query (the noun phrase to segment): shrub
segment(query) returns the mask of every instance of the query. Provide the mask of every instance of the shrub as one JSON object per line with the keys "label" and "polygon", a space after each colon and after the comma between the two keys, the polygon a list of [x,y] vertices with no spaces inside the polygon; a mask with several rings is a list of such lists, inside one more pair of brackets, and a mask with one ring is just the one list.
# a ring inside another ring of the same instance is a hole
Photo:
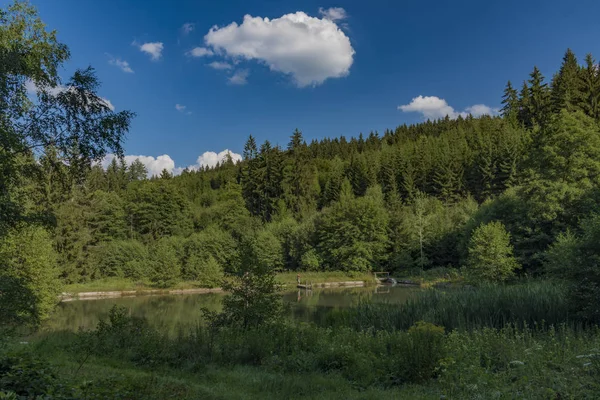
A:
{"label": "shrub", "polygon": [[7,236],[0,243],[0,280],[2,287],[0,291],[0,309],[2,322],[36,322],[47,317],[49,313],[56,304],[61,285],[58,275],[57,257],[50,236],[46,230],[37,226],[23,226],[9,232]]}

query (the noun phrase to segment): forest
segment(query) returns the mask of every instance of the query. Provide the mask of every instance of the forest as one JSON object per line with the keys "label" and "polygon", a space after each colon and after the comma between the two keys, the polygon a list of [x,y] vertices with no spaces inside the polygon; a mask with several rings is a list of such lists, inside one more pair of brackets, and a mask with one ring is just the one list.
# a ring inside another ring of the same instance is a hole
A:
{"label": "forest", "polygon": [[[466,285],[513,284],[526,280],[564,287],[564,309],[570,323],[588,326],[600,323],[600,73],[600,66],[590,53],[582,61],[569,49],[553,77],[544,77],[536,66],[520,86],[507,82],[499,115],[436,120],[365,134],[334,137],[306,142],[300,128],[290,133],[289,144],[258,143],[251,134],[244,145],[243,160],[235,164],[229,156],[213,168],[187,169],[175,177],[166,170],[151,178],[142,162],[125,163],[122,143],[136,114],[131,111],[114,112],[97,93],[100,85],[92,67],[79,70],[64,83],[57,72],[70,56],[67,46],[58,41],[56,32],[48,30],[28,3],[18,2],[0,12],[0,315],[5,326],[37,325],[50,315],[65,284],[85,284],[107,278],[120,278],[164,289],[184,281],[203,287],[220,287],[225,279],[245,279],[248,270],[268,277],[257,283],[269,297],[272,274],[285,271],[362,273],[388,270],[398,275],[421,274],[437,269],[460,276]],[[429,321],[403,321],[378,343],[403,346],[413,340],[432,340],[437,347],[439,330],[463,327],[441,319]],[[360,310],[348,310],[326,323],[339,328],[325,340],[360,343],[359,332],[371,329],[360,325]],[[251,317],[302,348],[303,335],[319,335],[319,331],[273,328],[265,314],[277,314],[260,298],[261,313]],[[110,325],[98,328],[96,340],[123,333],[132,322],[115,310]],[[405,382],[422,383],[442,370],[435,359],[435,369],[425,362],[428,377],[406,372]],[[249,340],[244,345],[228,330],[219,340],[244,347],[259,339],[256,332],[238,336]],[[98,342],[90,353],[117,351],[120,347]],[[453,337],[454,350],[471,340],[474,336]],[[117,155],[105,170],[99,162],[109,153]],[[559,316],[551,321],[544,316],[530,320],[564,323]],[[193,345],[188,337],[177,351]],[[512,335],[499,323],[499,335]],[[290,368],[289,360],[280,359],[282,369]],[[37,92],[32,95],[26,87],[33,82]],[[172,365],[175,361],[159,359],[158,364]],[[212,316],[217,327],[224,317]],[[363,350],[375,359],[377,350]],[[0,376],[8,363],[0,362]],[[164,345],[150,340],[153,349]]]}

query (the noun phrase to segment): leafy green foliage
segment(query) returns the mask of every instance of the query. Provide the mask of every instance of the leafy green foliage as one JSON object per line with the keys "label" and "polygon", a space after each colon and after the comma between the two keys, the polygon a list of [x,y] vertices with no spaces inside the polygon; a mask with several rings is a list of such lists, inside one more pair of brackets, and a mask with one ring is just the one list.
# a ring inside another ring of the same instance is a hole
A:
{"label": "leafy green foliage", "polygon": [[40,227],[23,225],[10,231],[6,237],[0,242],[0,277],[3,282],[2,286],[8,286],[7,292],[0,291],[1,311],[9,315],[3,315],[2,321],[6,323],[15,322],[22,320],[35,323],[42,319],[46,318],[57,302],[57,296],[60,291],[60,282],[58,278],[57,257],[50,236],[46,230]]}
{"label": "leafy green foliage", "polygon": [[514,272],[519,266],[513,254],[513,249],[510,243],[510,237],[502,223],[495,221],[478,227],[474,232],[470,240],[467,269],[468,278],[473,282],[489,281],[487,282],[504,281],[513,276]]}
{"label": "leafy green foliage", "polygon": [[598,244],[600,240],[600,216],[595,215],[582,221],[580,227],[580,235],[576,236],[570,232],[560,235],[557,241],[552,246],[548,252],[548,258],[547,266],[551,273],[570,282],[569,297],[572,309],[583,319],[596,324],[600,321],[600,270],[598,263],[600,256],[600,248]]}
{"label": "leafy green foliage", "polygon": [[317,223],[318,250],[326,267],[330,269],[338,269],[346,271],[369,271],[380,264],[388,246],[388,238],[387,233],[388,217],[383,204],[383,197],[380,188],[373,188],[370,194],[364,197],[355,199],[353,198],[345,199],[324,211]]}

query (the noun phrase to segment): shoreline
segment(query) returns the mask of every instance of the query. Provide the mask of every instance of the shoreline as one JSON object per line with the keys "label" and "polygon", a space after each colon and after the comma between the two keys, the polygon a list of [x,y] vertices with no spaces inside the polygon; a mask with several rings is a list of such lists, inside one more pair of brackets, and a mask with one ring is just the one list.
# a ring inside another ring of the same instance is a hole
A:
{"label": "shoreline", "polygon": [[134,290],[112,291],[95,291],[89,292],[69,293],[65,292],[60,295],[60,302],[65,302],[81,300],[95,300],[113,298],[147,296],[170,295],[193,294],[197,294],[220,293],[224,292],[222,288],[192,288],[190,289],[154,289]]}
{"label": "shoreline", "polygon": [[[130,290],[119,290],[99,291],[81,292],[73,293],[63,292],[60,296],[60,302],[67,302],[81,300],[95,300],[116,298],[150,296],[169,295],[199,294],[220,293],[224,293],[223,288],[192,288],[188,289],[152,289]],[[341,281],[339,282],[318,282],[307,284],[298,284],[293,289],[303,289],[308,290],[324,288],[362,287],[369,286],[366,281]],[[281,286],[286,287],[286,285]]]}

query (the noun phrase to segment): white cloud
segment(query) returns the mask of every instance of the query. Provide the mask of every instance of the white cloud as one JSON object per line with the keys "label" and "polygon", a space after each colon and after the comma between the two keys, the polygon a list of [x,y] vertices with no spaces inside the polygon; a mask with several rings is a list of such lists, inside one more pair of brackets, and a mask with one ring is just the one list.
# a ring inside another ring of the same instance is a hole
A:
{"label": "white cloud", "polygon": [[[155,158],[151,156],[137,155],[129,155],[123,156],[127,165],[131,165],[138,158],[142,164],[144,164],[148,172],[148,177],[151,177],[155,175],[160,175],[164,168],[165,169],[172,174],[175,169],[175,162],[170,156],[165,154]],[[105,170],[109,165],[116,156],[113,154],[109,154],[101,161],[101,165]]]}
{"label": "white cloud", "polygon": [[459,116],[465,117],[470,114],[476,117],[484,115],[497,115],[499,111],[483,104],[479,104],[468,107],[462,112],[458,112],[452,107],[445,100],[435,96],[421,96],[413,98],[410,104],[398,106],[398,109],[404,112],[417,112],[422,114],[424,118],[434,120],[447,117],[455,119]]}
{"label": "white cloud", "polygon": [[[162,52],[164,48],[164,44],[161,42],[149,42],[138,46],[141,51],[146,53],[150,55],[151,56],[151,60],[155,61],[159,60],[162,56]],[[136,41],[133,45],[137,45]]]}
{"label": "white cloud", "polygon": [[488,115],[492,116],[497,115],[499,114],[500,110],[496,108],[492,108],[486,105],[482,104],[476,104],[465,109],[465,112],[467,115],[470,114],[474,117],[478,117],[484,115]]}
{"label": "white cloud", "polygon": [[226,62],[215,61],[206,65],[217,70],[229,70],[233,68],[232,65]]}
{"label": "white cloud", "polygon": [[202,47],[196,47],[186,53],[189,56],[196,57],[211,56],[214,54],[212,50]]}
{"label": "white cloud", "polygon": [[[46,88],[46,92],[52,96],[56,96],[61,93],[73,89],[63,85],[58,85],[58,86]],[[28,79],[25,83],[25,87],[27,92],[30,96],[36,95],[40,89],[33,81]],[[99,97],[100,99],[112,112],[116,109],[113,104],[108,98]]]}
{"label": "white cloud", "polygon": [[109,60],[109,64],[115,66],[119,67],[123,72],[130,73],[134,73],[133,69],[130,66],[128,62],[119,58],[115,58],[109,55],[110,59]]}
{"label": "white cloud", "polygon": [[180,29],[182,35],[187,35],[193,31],[194,31],[195,27],[195,24],[191,23],[184,23]]}
{"label": "white cloud", "polygon": [[321,84],[327,79],[348,76],[355,52],[349,39],[333,20],[326,18],[318,18],[309,16],[303,12],[297,12],[273,19],[245,15],[241,26],[234,22],[221,28],[214,26],[204,37],[206,45],[212,47],[214,53],[237,59],[256,60],[265,64],[272,70],[290,75],[297,87],[315,86]]}
{"label": "white cloud", "polygon": [[332,21],[336,21],[343,20],[347,18],[347,14],[345,10],[343,8],[339,7],[333,7],[326,9],[325,9],[321,7],[319,9],[319,14],[324,18]]}
{"label": "white cloud", "polygon": [[[159,176],[164,169],[174,175],[179,175],[185,169],[182,167],[176,167],[173,159],[169,155],[166,154],[156,157],[141,155],[125,155],[124,159],[127,165],[131,165],[137,158],[146,168],[148,172],[148,177]],[[212,168],[225,159],[228,153],[231,157],[235,164],[242,160],[242,156],[227,149],[217,153],[209,151],[205,152],[197,158],[196,164],[186,167],[190,170],[197,170],[201,167],[208,167]],[[108,154],[99,164],[105,169],[109,166],[112,160],[117,157],[113,154]]]}
{"label": "white cloud", "polygon": [[198,157],[196,165],[187,168],[193,169],[197,169],[200,167],[205,167],[207,166],[211,168],[215,167],[219,163],[225,160],[227,154],[230,155],[234,163],[236,163],[242,160],[242,156],[239,154],[231,152],[229,149],[225,149],[217,154],[217,153],[210,151],[204,153]]}
{"label": "white cloud", "polygon": [[228,78],[229,83],[235,85],[244,85],[247,83],[247,79],[249,75],[249,71],[247,70],[240,70],[235,72],[232,76]]}

